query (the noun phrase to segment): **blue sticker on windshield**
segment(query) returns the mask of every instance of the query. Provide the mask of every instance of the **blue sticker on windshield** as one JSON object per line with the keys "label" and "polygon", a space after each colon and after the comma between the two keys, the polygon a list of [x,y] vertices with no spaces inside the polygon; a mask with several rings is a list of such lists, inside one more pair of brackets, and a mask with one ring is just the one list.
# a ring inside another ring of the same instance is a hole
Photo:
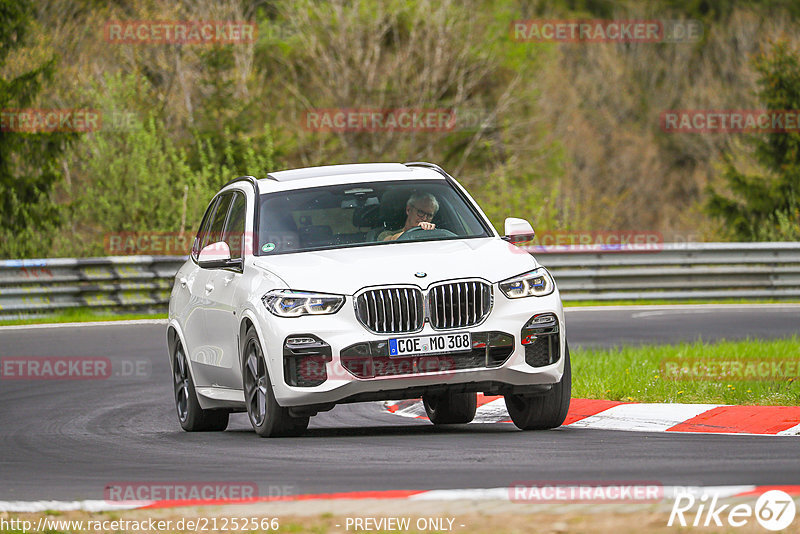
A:
{"label": "blue sticker on windshield", "polygon": [[264,252],[269,252],[273,251],[276,247],[277,246],[273,243],[265,243],[260,249]]}

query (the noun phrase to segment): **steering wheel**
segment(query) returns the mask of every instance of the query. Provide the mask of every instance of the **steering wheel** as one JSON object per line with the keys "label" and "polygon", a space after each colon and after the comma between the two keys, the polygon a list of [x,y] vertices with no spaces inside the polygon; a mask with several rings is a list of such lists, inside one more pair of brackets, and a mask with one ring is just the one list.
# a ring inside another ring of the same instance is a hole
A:
{"label": "steering wheel", "polygon": [[435,228],[431,230],[424,230],[421,226],[416,226],[406,231],[398,237],[396,241],[408,241],[418,239],[424,235],[424,238],[440,238],[457,237],[456,234],[448,230],[440,228]]}

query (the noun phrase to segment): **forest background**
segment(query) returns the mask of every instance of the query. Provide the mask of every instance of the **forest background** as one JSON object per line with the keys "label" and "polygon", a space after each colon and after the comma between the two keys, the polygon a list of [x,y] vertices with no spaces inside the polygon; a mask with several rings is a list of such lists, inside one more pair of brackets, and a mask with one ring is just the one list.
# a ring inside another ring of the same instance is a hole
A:
{"label": "forest background", "polygon": [[[789,0],[734,1],[468,0],[242,0],[162,2],[143,0],[57,0],[29,3],[0,0],[0,109],[87,109],[101,112],[103,126],[92,131],[60,132],[0,131],[0,258],[16,258],[106,255],[108,235],[129,232],[192,232],[215,191],[232,178],[247,174],[262,177],[271,170],[343,163],[423,160],[438,163],[467,187],[500,231],[506,216],[527,218],[538,232],[658,231],[666,241],[800,241],[800,133],[749,134],[740,132],[694,133],[665,131],[659,118],[668,110],[800,110],[800,3]],[[700,37],[679,42],[524,42],[513,37],[512,21],[578,19],[692,21],[703,29]],[[210,21],[252,22],[256,31],[253,40],[226,44],[118,43],[108,38],[109,21]],[[307,112],[320,109],[400,109],[454,110],[458,126],[440,131],[321,131],[307,127]]]}

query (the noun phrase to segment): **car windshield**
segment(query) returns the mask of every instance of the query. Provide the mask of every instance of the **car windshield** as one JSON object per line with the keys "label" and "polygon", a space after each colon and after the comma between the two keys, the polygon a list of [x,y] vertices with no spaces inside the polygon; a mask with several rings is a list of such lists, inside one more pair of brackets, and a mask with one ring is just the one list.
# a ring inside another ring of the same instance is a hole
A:
{"label": "car windshield", "polygon": [[388,245],[399,242],[456,239],[490,236],[489,230],[466,199],[447,180],[418,180],[347,184],[294,190],[261,195],[258,250],[265,255],[368,245]]}

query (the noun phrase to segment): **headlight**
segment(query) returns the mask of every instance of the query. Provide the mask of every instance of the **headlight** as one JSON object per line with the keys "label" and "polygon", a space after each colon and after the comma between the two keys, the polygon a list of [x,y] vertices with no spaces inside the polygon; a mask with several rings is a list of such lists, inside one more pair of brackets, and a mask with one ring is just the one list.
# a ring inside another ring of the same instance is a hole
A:
{"label": "headlight", "polygon": [[555,284],[550,274],[543,266],[534,270],[516,277],[503,281],[498,284],[501,291],[509,298],[517,298],[533,296],[545,296],[551,294],[555,288]]}
{"label": "headlight", "polygon": [[262,299],[267,309],[276,316],[283,317],[297,317],[305,315],[317,315],[334,314],[341,308],[345,300],[345,296],[287,290],[278,290],[267,293]]}

